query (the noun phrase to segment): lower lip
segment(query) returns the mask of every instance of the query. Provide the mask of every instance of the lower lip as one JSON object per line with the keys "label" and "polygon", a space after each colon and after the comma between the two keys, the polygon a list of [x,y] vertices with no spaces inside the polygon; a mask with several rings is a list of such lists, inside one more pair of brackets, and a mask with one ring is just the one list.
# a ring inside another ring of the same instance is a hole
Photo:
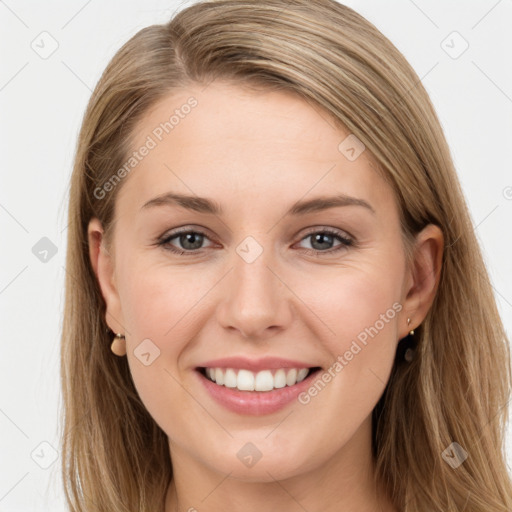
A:
{"label": "lower lip", "polygon": [[203,384],[214,400],[226,408],[236,413],[255,416],[259,416],[273,413],[282,409],[297,398],[298,395],[309,387],[312,379],[318,374],[318,370],[311,373],[302,381],[292,386],[288,386],[270,391],[261,392],[253,391],[241,391],[235,388],[229,388],[225,386],[217,384],[205,377],[198,369],[196,372]]}

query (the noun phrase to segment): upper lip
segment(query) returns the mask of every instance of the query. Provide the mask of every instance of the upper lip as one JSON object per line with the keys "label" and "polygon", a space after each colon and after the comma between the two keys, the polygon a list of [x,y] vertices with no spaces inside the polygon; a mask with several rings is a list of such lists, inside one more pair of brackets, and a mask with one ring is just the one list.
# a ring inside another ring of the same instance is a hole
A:
{"label": "upper lip", "polygon": [[223,368],[244,369],[255,372],[268,369],[291,368],[295,368],[299,369],[304,368],[311,368],[317,366],[311,364],[293,360],[276,357],[266,357],[258,359],[249,359],[245,357],[229,357],[206,361],[198,366],[198,368]]}

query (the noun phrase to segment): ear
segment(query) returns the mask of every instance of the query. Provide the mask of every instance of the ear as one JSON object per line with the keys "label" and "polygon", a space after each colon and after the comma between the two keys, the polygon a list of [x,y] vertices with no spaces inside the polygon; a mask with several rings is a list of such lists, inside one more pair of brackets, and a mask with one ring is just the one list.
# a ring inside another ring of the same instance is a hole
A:
{"label": "ear", "polygon": [[[424,320],[434,300],[439,283],[441,271],[444,243],[444,237],[442,231],[437,225],[429,224],[417,235],[413,261],[406,280],[407,286],[405,290],[406,297],[403,303],[403,308],[405,319],[400,327],[399,334],[399,339],[405,337],[411,329],[418,327]],[[410,325],[407,324],[407,318],[411,319]]]}
{"label": "ear", "polygon": [[125,334],[124,322],[118,293],[115,282],[114,262],[112,257],[106,248],[104,238],[104,231],[100,221],[96,218],[92,218],[89,223],[88,228],[89,255],[94,272],[98,280],[102,295],[106,303],[106,323],[113,332]]}

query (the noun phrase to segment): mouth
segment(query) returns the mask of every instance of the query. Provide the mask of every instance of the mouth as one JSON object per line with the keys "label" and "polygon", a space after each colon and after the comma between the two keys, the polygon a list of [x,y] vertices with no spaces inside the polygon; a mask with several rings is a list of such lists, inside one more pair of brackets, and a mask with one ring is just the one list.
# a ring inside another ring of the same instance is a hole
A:
{"label": "mouth", "polygon": [[309,378],[320,371],[321,367],[299,368],[280,368],[264,369],[256,372],[245,369],[237,368],[203,367],[199,367],[195,369],[206,379],[220,387],[229,388],[233,390],[259,393],[260,392],[270,392],[288,387],[292,387]]}
{"label": "mouth", "polygon": [[220,406],[234,413],[249,416],[260,416],[275,413],[293,405],[299,395],[309,388],[314,380],[323,369],[319,366],[310,366],[304,361],[274,356],[255,358],[233,354],[232,356],[204,361],[194,368],[199,383],[210,398]]}

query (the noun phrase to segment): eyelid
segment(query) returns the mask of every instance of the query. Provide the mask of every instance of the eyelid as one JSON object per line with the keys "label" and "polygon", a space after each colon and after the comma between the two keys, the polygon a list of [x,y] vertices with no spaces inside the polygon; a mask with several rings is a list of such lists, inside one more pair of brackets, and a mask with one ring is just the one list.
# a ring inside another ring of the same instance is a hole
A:
{"label": "eyelid", "polygon": [[162,235],[158,238],[159,240],[173,237],[177,236],[181,234],[192,232],[200,234],[206,236],[210,239],[216,238],[212,236],[210,230],[201,226],[195,225],[185,225],[168,230]]}
{"label": "eyelid", "polygon": [[313,233],[326,232],[355,241],[355,237],[346,231],[339,228],[329,227],[331,226],[326,226],[318,225],[320,226],[315,226],[308,228],[306,232],[301,239],[301,240],[305,237]]}

